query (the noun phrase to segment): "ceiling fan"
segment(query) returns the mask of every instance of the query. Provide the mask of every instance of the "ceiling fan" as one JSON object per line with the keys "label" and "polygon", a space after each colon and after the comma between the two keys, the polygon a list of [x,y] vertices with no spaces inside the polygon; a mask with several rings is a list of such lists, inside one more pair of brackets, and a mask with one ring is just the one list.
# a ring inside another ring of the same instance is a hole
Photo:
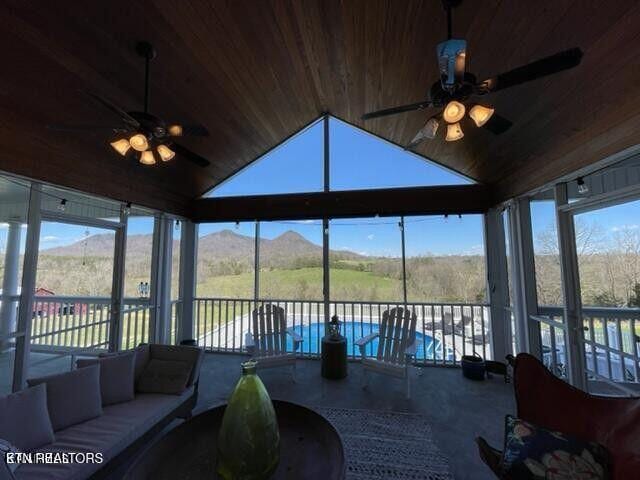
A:
{"label": "ceiling fan", "polygon": [[109,142],[112,148],[122,156],[135,155],[140,163],[146,165],[156,164],[158,160],[165,162],[170,161],[177,155],[201,167],[206,167],[211,164],[207,159],[199,155],[175,141],[175,137],[190,136],[208,136],[208,131],[204,126],[198,125],[166,124],[164,120],[149,113],[149,65],[156,55],[156,51],[149,42],[139,42],[136,46],[136,52],[145,60],[144,105],[144,111],[126,111],[102,96],[89,92],[85,92],[93,99],[119,117],[123,125],[118,126],[101,126],[83,125],[79,126],[47,125],[49,129],[60,131],[81,132],[105,130],[113,132],[113,136]]}
{"label": "ceiling fan", "polygon": [[410,149],[420,144],[423,140],[435,138],[442,119],[446,124],[445,141],[456,141],[464,137],[461,123],[466,113],[477,127],[483,127],[495,134],[502,134],[511,127],[512,123],[507,119],[495,113],[494,108],[476,101],[486,95],[566,70],[578,66],[584,53],[578,47],[566,50],[478,82],[475,75],[466,71],[466,40],[452,38],[452,9],[460,5],[463,0],[442,0],[447,16],[448,39],[438,44],[437,49],[440,79],[431,86],[426,100],[411,104],[388,108],[364,114],[361,118],[364,120],[434,107],[442,110],[428,119],[426,123],[418,132],[406,148]]}

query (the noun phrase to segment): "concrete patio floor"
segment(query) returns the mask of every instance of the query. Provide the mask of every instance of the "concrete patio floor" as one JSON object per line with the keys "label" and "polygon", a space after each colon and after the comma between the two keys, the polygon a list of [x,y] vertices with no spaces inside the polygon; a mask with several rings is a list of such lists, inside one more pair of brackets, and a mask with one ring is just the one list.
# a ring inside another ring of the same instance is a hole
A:
{"label": "concrete patio floor", "polygon": [[[410,401],[405,399],[402,380],[371,374],[368,389],[361,388],[362,375],[359,363],[355,362],[349,363],[349,375],[346,379],[335,381],[323,379],[320,375],[320,364],[318,360],[298,360],[296,382],[292,382],[291,369],[286,367],[261,370],[259,374],[272,398],[290,401],[305,405],[417,413],[425,415],[431,424],[435,441],[449,459],[452,472],[457,480],[479,480],[495,478],[479,458],[473,438],[481,434],[492,444],[500,448],[503,441],[504,415],[516,412],[512,384],[505,384],[500,376],[484,382],[465,380],[458,368],[429,367],[422,369],[422,376],[418,375],[417,369],[412,372],[412,393]],[[240,374],[240,363],[248,358],[241,355],[207,353],[202,367],[199,388],[199,399],[196,412],[226,402]]]}

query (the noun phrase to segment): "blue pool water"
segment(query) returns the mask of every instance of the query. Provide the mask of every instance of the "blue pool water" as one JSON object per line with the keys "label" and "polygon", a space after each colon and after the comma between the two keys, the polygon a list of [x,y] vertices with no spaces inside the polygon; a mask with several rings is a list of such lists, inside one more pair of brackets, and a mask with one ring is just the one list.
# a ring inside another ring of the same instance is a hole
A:
{"label": "blue pool water", "polygon": [[[345,322],[341,324],[342,329],[342,333],[347,339],[347,351],[349,356],[360,356],[359,348],[354,344],[358,339],[375,332],[379,332],[379,326],[366,323],[352,322]],[[294,327],[295,331],[304,338],[300,351],[309,354],[318,354],[325,331],[323,323],[310,323],[312,324],[302,326],[298,325]],[[418,342],[416,354],[416,359],[433,359],[435,350],[435,359],[442,359],[442,346],[440,341],[424,334],[416,333],[416,338]],[[374,356],[378,348],[378,339],[376,339],[368,344],[366,352],[368,356]],[[293,349],[293,342],[289,335],[287,347],[289,351]]]}

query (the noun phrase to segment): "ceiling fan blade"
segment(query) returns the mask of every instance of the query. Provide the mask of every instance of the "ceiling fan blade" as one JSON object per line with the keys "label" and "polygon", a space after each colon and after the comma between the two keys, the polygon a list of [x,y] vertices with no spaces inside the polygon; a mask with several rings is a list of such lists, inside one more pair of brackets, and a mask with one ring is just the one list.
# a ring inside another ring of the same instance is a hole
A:
{"label": "ceiling fan blade", "polygon": [[127,131],[125,128],[121,127],[110,126],[104,125],[69,125],[53,124],[49,124],[45,126],[49,130],[57,131],[61,132],[80,133],[88,133],[95,132],[95,133],[107,131],[109,132],[116,133]]}
{"label": "ceiling fan blade", "polygon": [[420,110],[425,108],[431,105],[431,100],[426,100],[421,102],[400,106],[390,108],[367,113],[361,116],[362,120],[366,120],[374,118],[406,112],[411,111]]}
{"label": "ceiling fan blade", "polygon": [[573,48],[555,54],[490,78],[479,84],[480,89],[486,93],[498,91],[566,70],[575,67],[580,64],[583,54],[581,48]]}
{"label": "ceiling fan blade", "polygon": [[511,121],[503,117],[498,114],[494,113],[488,121],[481,127],[486,129],[492,133],[498,135],[503,133],[507,131],[513,124]]}
{"label": "ceiling fan blade", "polygon": [[208,160],[189,149],[181,145],[176,143],[172,143],[171,147],[177,154],[182,156],[187,160],[201,167],[208,167],[210,164],[209,160]]}
{"label": "ceiling fan blade", "polygon": [[101,96],[91,92],[86,91],[84,92],[102,105],[117,115],[128,125],[136,129],[140,127],[140,123],[134,118],[121,108],[116,105],[107,99]]}

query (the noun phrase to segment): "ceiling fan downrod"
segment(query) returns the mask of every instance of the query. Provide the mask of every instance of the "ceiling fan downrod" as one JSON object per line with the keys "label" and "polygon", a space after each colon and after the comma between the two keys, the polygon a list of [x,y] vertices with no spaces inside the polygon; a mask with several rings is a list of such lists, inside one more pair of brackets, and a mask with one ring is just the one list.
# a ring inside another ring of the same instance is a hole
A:
{"label": "ceiling fan downrod", "polygon": [[149,94],[150,65],[150,61],[156,57],[156,51],[152,45],[148,42],[144,41],[139,41],[136,46],[136,51],[140,56],[144,58],[145,62],[145,76],[144,99],[144,113],[147,114],[149,109]]}

